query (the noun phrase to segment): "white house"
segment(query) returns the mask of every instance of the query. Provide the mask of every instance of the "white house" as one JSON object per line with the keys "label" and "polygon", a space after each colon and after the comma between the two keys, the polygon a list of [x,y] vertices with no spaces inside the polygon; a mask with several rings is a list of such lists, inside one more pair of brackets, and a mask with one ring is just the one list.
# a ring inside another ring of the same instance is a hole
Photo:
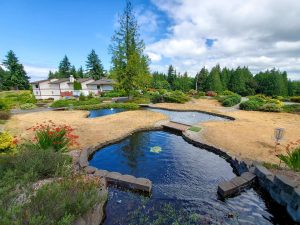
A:
{"label": "white house", "polygon": [[[69,77],[71,78],[53,79],[44,80],[36,81],[31,83],[34,95],[35,95],[36,99],[52,99],[57,100],[63,97],[79,96],[81,92],[82,93],[87,96],[90,92],[96,95],[100,94],[101,92],[113,90],[114,81],[107,79],[103,79],[96,81],[91,78],[82,78],[77,80],[72,76]],[[75,80],[81,84],[82,90],[74,90],[74,84]]]}
{"label": "white house", "polygon": [[115,83],[115,81],[111,79],[101,79],[87,84],[87,86],[88,90],[92,91],[96,95],[101,93],[102,92],[112,91],[113,90],[113,86]]}

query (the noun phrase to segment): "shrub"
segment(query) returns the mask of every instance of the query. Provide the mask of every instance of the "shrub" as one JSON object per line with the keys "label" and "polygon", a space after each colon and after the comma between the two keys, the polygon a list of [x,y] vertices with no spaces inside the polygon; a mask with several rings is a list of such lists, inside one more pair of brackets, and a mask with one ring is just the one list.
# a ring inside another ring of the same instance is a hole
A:
{"label": "shrub", "polygon": [[291,102],[295,102],[300,103],[300,96],[293,96],[295,97],[291,97],[290,100]]}
{"label": "shrub", "polygon": [[227,95],[224,97],[223,97],[219,100],[222,104],[222,105],[226,107],[230,107],[238,104],[241,102],[241,96],[237,94],[232,94],[234,95]]}
{"label": "shrub", "polygon": [[249,101],[242,102],[240,105],[240,109],[250,111],[258,111],[259,109],[259,108],[264,104],[260,102],[255,100],[247,100]]}
{"label": "shrub", "polygon": [[89,105],[98,104],[100,103],[100,99],[98,98],[90,98],[92,99],[82,100],[78,100],[80,101],[73,99],[64,99],[58,100],[52,103],[51,106],[51,107],[56,108],[65,107],[69,107],[70,105],[74,106]]}
{"label": "shrub", "polygon": [[188,95],[191,96],[196,96],[198,93],[196,90],[192,89],[190,91],[189,89]]}
{"label": "shrub", "polygon": [[8,153],[12,151],[16,148],[16,141],[10,134],[6,132],[2,132],[1,134],[0,132],[0,153]]}
{"label": "shrub", "polygon": [[100,95],[103,97],[112,97],[110,98],[117,97],[123,97],[127,96],[126,92],[124,90],[120,90],[118,91],[114,90],[114,91],[105,92]]}
{"label": "shrub", "polygon": [[80,93],[79,100],[80,101],[85,101],[86,100],[86,96],[82,93]]}
{"label": "shrub", "polygon": [[0,111],[0,120],[6,120],[10,119],[11,115],[9,111]]}
{"label": "shrub", "polygon": [[26,176],[30,176],[30,181],[33,181],[55,177],[67,176],[71,174],[72,158],[69,156],[56,151],[51,148],[45,149],[41,149],[33,148],[29,145],[24,145],[20,147],[18,154],[14,157],[13,166],[14,170],[18,171],[18,174],[22,176],[26,174]]}
{"label": "shrub", "polygon": [[272,99],[263,95],[256,95],[254,96],[250,96],[248,101],[244,102],[240,104],[240,109],[251,111],[249,110],[256,111],[262,111],[275,112],[279,112],[282,110],[282,106],[284,105],[280,100],[276,99]]}
{"label": "shrub", "polygon": [[163,90],[159,90],[159,92],[154,92],[150,93],[151,95],[151,97],[150,98],[152,103],[168,102],[171,103],[183,103],[187,102],[190,98],[182,92],[177,90],[178,91],[172,91],[168,92],[168,91],[161,89]]}
{"label": "shrub", "polygon": [[36,108],[36,105],[32,103],[27,103],[20,105],[20,109],[25,110],[33,109]]}
{"label": "shrub", "polygon": [[33,140],[32,141],[32,145],[36,147],[36,148],[40,148],[45,150],[51,148],[52,148],[56,151],[66,151],[68,147],[79,144],[76,142],[77,136],[73,134],[73,130],[70,126],[64,125],[56,125],[50,120],[48,124],[45,121],[43,124],[39,124],[28,129],[33,131],[35,136]]}
{"label": "shrub", "polygon": [[300,105],[298,104],[293,104],[291,105],[284,105],[282,109],[283,109],[284,112],[293,113],[300,114]]}
{"label": "shrub", "polygon": [[168,92],[168,93],[164,95],[164,100],[165,102],[176,103],[184,103],[188,101],[189,99],[188,95],[187,97],[183,92],[177,90],[177,91]]}
{"label": "shrub", "polygon": [[[4,101],[7,106],[7,109],[15,108],[19,108],[21,104],[30,103],[36,103],[36,101],[35,97],[31,91],[9,91],[7,92],[1,92],[0,95],[0,101]],[[0,109],[1,111],[1,107]]]}
{"label": "shrub", "polygon": [[21,216],[25,224],[38,225],[48,225],[67,224],[71,224],[76,218],[85,213],[94,206],[104,200],[100,198],[99,194],[100,186],[98,180],[86,179],[79,177],[75,177],[73,178],[65,179],[47,184],[42,187],[33,195],[28,203],[24,205],[21,211]]}
{"label": "shrub", "polygon": [[80,106],[76,106],[75,109],[80,110],[91,110],[115,108],[122,108],[130,110],[135,110],[140,108],[138,104],[134,103],[103,103],[103,104],[85,105]]}
{"label": "shrub", "polygon": [[143,104],[149,104],[150,102],[150,97],[134,97],[130,100],[126,102],[130,103]]}
{"label": "shrub", "polygon": [[226,90],[222,92],[221,95],[227,96],[230,95],[237,95],[233,92],[228,90]]}
{"label": "shrub", "polygon": [[5,111],[3,110],[8,110],[9,108],[8,104],[2,99],[0,99],[0,110]]}
{"label": "shrub", "polygon": [[286,150],[287,154],[285,155],[282,154],[278,155],[278,158],[286,164],[287,166],[295,171],[300,171],[300,140],[297,140],[299,141],[289,143],[286,148]]}
{"label": "shrub", "polygon": [[282,109],[280,105],[273,103],[267,103],[262,106],[260,107],[259,108],[260,111],[273,112],[278,112],[282,111]]}
{"label": "shrub", "polygon": [[217,96],[217,93],[213,91],[207,91],[206,94],[206,96],[215,97]]}

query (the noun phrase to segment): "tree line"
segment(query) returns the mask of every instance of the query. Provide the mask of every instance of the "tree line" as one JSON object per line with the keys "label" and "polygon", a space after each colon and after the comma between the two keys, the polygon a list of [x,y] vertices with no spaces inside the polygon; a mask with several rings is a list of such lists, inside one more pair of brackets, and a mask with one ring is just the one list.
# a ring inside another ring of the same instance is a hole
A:
{"label": "tree line", "polygon": [[204,67],[198,72],[194,78],[188,76],[187,71],[183,74],[177,73],[173,66],[170,64],[167,74],[156,72],[152,74],[151,88],[162,89],[180,90],[186,92],[191,89],[204,92],[209,91],[221,92],[227,90],[237,93],[243,96],[258,94],[264,94],[268,96],[289,96],[300,95],[300,81],[292,81],[287,78],[287,73],[274,69],[260,72],[255,75],[254,76],[247,67],[238,67],[234,69],[230,69],[226,67],[222,68],[218,65],[215,66],[210,70]]}

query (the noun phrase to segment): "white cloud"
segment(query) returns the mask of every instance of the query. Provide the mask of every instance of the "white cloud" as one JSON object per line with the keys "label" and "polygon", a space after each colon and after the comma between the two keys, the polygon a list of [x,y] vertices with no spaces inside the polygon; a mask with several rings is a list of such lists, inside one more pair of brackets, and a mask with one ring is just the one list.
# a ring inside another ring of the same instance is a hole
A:
{"label": "white cloud", "polygon": [[[226,66],[232,67],[237,66],[247,66],[254,72],[274,67],[288,71],[292,79],[300,79],[300,69],[299,65],[300,57],[300,5],[298,0],[249,0],[245,1],[237,0],[229,0],[225,1],[215,0],[151,0],[157,7],[168,15],[172,22],[169,28],[166,29],[170,31],[167,37],[154,42],[147,46],[146,51],[151,54],[161,56],[161,61],[153,60],[152,69],[157,67],[164,68],[163,62],[165,57],[182,72],[186,70],[194,74],[204,65],[211,67],[217,63]],[[212,39],[216,40],[210,48],[206,44],[206,39]]]}
{"label": "white cloud", "polygon": [[30,81],[34,81],[38,80],[47,79],[49,71],[51,70],[53,72],[58,70],[56,68],[46,67],[41,67],[29,65],[24,64],[24,68],[28,76],[30,76]]}

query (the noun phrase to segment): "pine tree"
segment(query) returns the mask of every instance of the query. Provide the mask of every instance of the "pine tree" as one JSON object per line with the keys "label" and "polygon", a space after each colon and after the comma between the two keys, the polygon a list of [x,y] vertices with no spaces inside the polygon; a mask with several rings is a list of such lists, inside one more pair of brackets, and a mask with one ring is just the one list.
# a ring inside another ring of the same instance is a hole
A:
{"label": "pine tree", "polygon": [[175,90],[173,89],[175,89],[174,84],[176,80],[177,77],[176,72],[176,71],[172,65],[170,65],[168,69],[167,78],[168,83],[170,84],[171,89]]}
{"label": "pine tree", "polygon": [[201,71],[197,73],[195,77],[196,89],[198,91],[208,91],[209,87],[208,89],[208,81],[209,71],[204,67],[200,70]]}
{"label": "pine tree", "polygon": [[95,51],[96,50],[91,50],[91,51],[87,58],[86,65],[87,72],[87,76],[93,78],[94,80],[98,80],[104,77],[105,75],[102,63]]}
{"label": "pine tree", "polygon": [[220,78],[221,70],[219,65],[217,65],[211,69],[208,79],[208,86],[209,90],[217,92],[221,92],[223,90],[222,83]]}
{"label": "pine tree", "polygon": [[11,50],[7,53],[6,58],[3,62],[4,67],[5,66],[8,71],[7,70],[7,75],[4,81],[4,86],[5,86],[10,89],[21,89],[19,90],[29,89],[30,86],[29,79],[24,69],[22,64],[20,64],[18,59],[15,54],[12,50]]}
{"label": "pine tree", "polygon": [[224,90],[229,90],[229,85],[232,74],[232,71],[225,67],[225,68],[222,69],[221,75],[221,79],[222,85]]}
{"label": "pine tree", "polygon": [[84,74],[82,66],[77,70],[77,74],[76,72],[77,76],[75,77],[80,78],[84,78]]}
{"label": "pine tree", "polygon": [[65,55],[62,61],[60,62],[58,70],[58,76],[60,76],[55,78],[69,78],[71,74],[71,63],[69,61],[68,57]]}
{"label": "pine tree", "polygon": [[126,1],[126,5],[125,9],[123,13],[119,19],[120,28],[116,31],[112,38],[112,43],[110,47],[110,51],[112,55],[112,65],[113,63],[111,74],[115,77],[118,82],[119,86],[126,91],[129,96],[131,91],[137,88],[143,88],[144,83],[139,83],[145,78],[150,77],[149,66],[149,58],[143,53],[145,47],[144,42],[140,40],[139,33],[139,29],[136,18],[135,18],[133,9],[130,1]]}
{"label": "pine tree", "polygon": [[70,73],[70,75],[73,75],[73,77],[77,78],[77,72],[75,67],[74,64],[71,68]]}

